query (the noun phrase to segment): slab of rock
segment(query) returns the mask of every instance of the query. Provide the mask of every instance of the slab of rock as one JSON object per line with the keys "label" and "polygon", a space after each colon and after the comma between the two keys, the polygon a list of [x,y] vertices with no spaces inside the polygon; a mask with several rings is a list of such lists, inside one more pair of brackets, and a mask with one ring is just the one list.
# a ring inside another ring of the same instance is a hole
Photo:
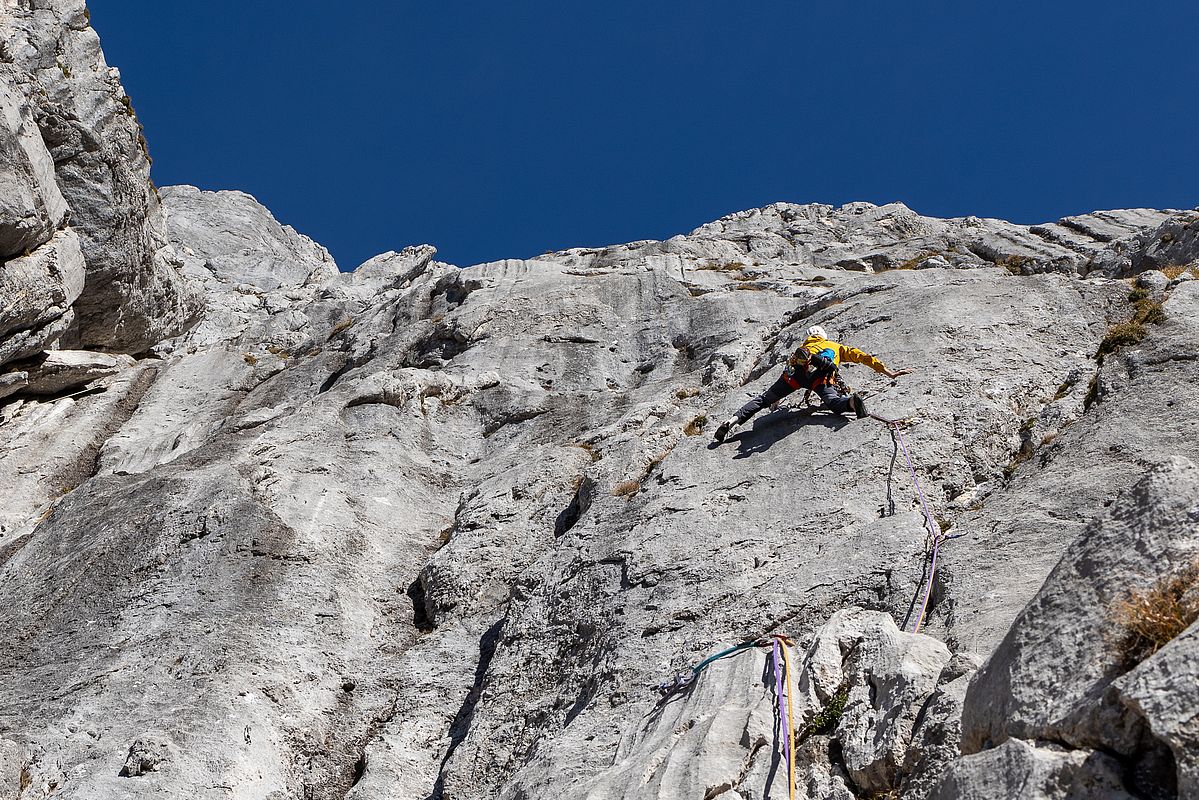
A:
{"label": "slab of rock", "polygon": [[1088,269],[1116,277],[1124,277],[1150,270],[1185,267],[1199,267],[1199,210],[1173,212],[1154,227],[1131,231],[1125,237],[1113,243],[1095,255]]}
{"label": "slab of rock", "polygon": [[33,395],[55,395],[116,373],[137,363],[132,357],[125,355],[113,355],[88,351],[57,350],[48,352],[36,359],[23,365],[29,376],[24,392]]}
{"label": "slab of rock", "polygon": [[843,762],[852,783],[860,792],[881,793],[899,790],[903,776],[911,771],[917,754],[911,749],[914,727],[925,704],[937,687],[938,679],[951,656],[943,643],[929,637],[900,631],[889,614],[848,608],[835,614],[819,631],[805,658],[798,691],[808,695],[807,711],[800,726],[810,723],[814,713],[830,704],[839,691],[844,693],[844,709],[836,725],[835,736],[841,748]]}
{"label": "slab of rock", "polygon": [[[1199,621],[1113,685],[1123,705],[1144,719],[1153,737],[1168,745],[1176,768],[1176,791],[1179,798],[1199,797]],[[1193,513],[1199,516],[1199,507]]]}
{"label": "slab of rock", "polygon": [[28,385],[28,372],[20,371],[14,371],[0,374],[0,399],[8,396],[20,391]]}
{"label": "slab of rock", "polygon": [[[1180,656],[1194,645],[1187,640],[1157,655],[1122,682],[1120,678],[1129,668],[1119,643],[1124,635],[1114,616],[1114,608],[1130,591],[1147,589],[1161,577],[1199,557],[1199,469],[1187,459],[1173,458],[1154,468],[1069,547],[1052,574],[970,685],[963,713],[963,753],[985,751],[1013,738],[1050,741],[1081,750],[1102,749],[1131,763],[1157,758],[1163,741],[1175,747],[1188,737],[1186,725],[1160,707],[1153,708],[1166,738],[1158,739],[1152,722],[1137,710],[1139,701],[1149,700],[1144,687],[1155,685],[1154,697],[1181,700],[1192,693],[1191,674],[1176,671]],[[1179,776],[1146,774],[1140,778],[1153,786],[1193,780],[1193,762],[1185,758],[1179,765]],[[1141,687],[1137,701],[1123,696],[1124,686]]]}
{"label": "slab of rock", "polygon": [[379,292],[402,287],[427,269],[436,253],[436,249],[429,245],[409,246],[398,252],[390,251],[371,258],[346,275],[343,281],[351,286],[365,288],[373,292]]}

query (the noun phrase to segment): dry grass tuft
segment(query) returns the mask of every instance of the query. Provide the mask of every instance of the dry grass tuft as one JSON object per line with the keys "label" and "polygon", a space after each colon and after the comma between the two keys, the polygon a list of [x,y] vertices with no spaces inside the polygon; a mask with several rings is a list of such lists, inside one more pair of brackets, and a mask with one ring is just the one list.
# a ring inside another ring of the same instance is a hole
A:
{"label": "dry grass tuft", "polygon": [[707,414],[699,414],[690,421],[684,426],[683,431],[687,436],[693,436],[698,435],[703,432],[709,420]]}
{"label": "dry grass tuft", "polygon": [[352,317],[346,317],[343,318],[331,328],[326,340],[328,341],[345,331],[352,326],[354,321]]}
{"label": "dry grass tuft", "polygon": [[1139,344],[1145,337],[1147,333],[1143,325],[1139,322],[1133,320],[1128,322],[1118,323],[1110,327],[1099,347],[1095,357],[1101,357],[1115,352],[1124,346]]}
{"label": "dry grass tuft", "polygon": [[746,265],[738,261],[729,261],[727,262],[713,262],[697,268],[698,270],[721,271],[739,271],[745,269]]}
{"label": "dry grass tuft", "polygon": [[626,497],[634,495],[642,489],[640,481],[634,480],[629,480],[617,484],[611,491],[611,495],[619,497]]}
{"label": "dry grass tuft", "polygon": [[569,446],[584,450],[589,455],[593,463],[601,460],[603,456],[601,451],[593,444],[586,442],[577,442],[570,445]]}
{"label": "dry grass tuft", "polygon": [[1148,299],[1142,299],[1135,303],[1136,310],[1133,321],[1143,324],[1160,324],[1166,321],[1167,315],[1161,303]]}
{"label": "dry grass tuft", "polygon": [[1181,633],[1199,618],[1199,559],[1158,580],[1148,590],[1133,590],[1128,597],[1116,603],[1112,611],[1113,619],[1124,631],[1125,635],[1118,645],[1127,665],[1134,665],[1154,654]]}
{"label": "dry grass tuft", "polygon": [[1170,266],[1164,267],[1160,270],[1164,275],[1171,280],[1174,280],[1192,268],[1187,265],[1172,265]]}
{"label": "dry grass tuft", "polygon": [[903,262],[894,269],[899,270],[915,270],[918,265],[931,258],[941,255],[941,252],[929,250],[920,254]]}
{"label": "dry grass tuft", "polygon": [[676,398],[682,400],[697,396],[700,394],[700,389],[696,387],[689,386],[678,389],[675,393]]}
{"label": "dry grass tuft", "polygon": [[1024,266],[1034,261],[1031,257],[1012,254],[1000,257],[994,262],[999,266],[1003,267],[1010,273],[1014,275],[1019,276],[1024,274]]}

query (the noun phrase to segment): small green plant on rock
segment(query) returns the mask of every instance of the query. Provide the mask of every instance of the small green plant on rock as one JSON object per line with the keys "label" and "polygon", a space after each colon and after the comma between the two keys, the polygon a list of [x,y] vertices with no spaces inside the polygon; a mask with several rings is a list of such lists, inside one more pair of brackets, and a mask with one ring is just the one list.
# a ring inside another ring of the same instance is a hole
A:
{"label": "small green plant on rock", "polygon": [[831,733],[841,718],[848,698],[849,690],[847,686],[842,686],[837,691],[826,706],[808,723],[803,732],[804,736]]}
{"label": "small green plant on rock", "polygon": [[1118,646],[1127,666],[1133,666],[1151,656],[1180,634],[1199,618],[1199,559],[1163,577],[1147,590],[1132,590],[1128,596],[1114,605],[1111,616],[1125,633]]}

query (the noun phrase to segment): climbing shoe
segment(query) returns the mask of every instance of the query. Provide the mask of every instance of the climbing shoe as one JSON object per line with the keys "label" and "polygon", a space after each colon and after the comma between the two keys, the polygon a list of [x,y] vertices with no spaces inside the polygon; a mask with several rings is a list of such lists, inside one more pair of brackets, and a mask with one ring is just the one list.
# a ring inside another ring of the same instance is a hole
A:
{"label": "climbing shoe", "polygon": [[738,419],[734,416],[719,425],[715,431],[714,438],[718,443],[723,443],[733,428],[740,424]]}
{"label": "climbing shoe", "polygon": [[849,407],[855,414],[858,419],[863,418],[867,416],[867,411],[863,399],[857,394],[855,393],[850,395],[849,400]]}

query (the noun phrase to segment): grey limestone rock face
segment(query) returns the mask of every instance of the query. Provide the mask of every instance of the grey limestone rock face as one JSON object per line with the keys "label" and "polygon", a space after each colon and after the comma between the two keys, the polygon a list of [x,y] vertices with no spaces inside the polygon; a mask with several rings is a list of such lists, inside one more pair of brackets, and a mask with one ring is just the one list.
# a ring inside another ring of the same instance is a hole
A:
{"label": "grey limestone rock face", "polygon": [[367,286],[377,292],[395,288],[402,288],[404,284],[412,280],[427,269],[437,251],[427,244],[405,248],[399,252],[391,251],[373,257],[356,268],[348,277],[348,282],[355,286]]}
{"label": "grey limestone rock face", "polygon": [[136,362],[128,355],[112,355],[87,351],[54,350],[43,354],[37,358],[21,364],[27,375],[25,392],[32,395],[54,395],[115,374],[121,370],[131,368]]}
{"label": "grey limestone rock face", "polygon": [[[1124,500],[1114,500],[1170,455],[1199,459],[1199,283],[1145,270],[1188,252],[1189,211],[1112,210],[1030,227],[977,218],[934,220],[898,204],[775,205],[733,214],[680,236],[454,268],[426,244],[385,253],[342,275],[324,250],[244,194],[171,187],[156,202],[136,121],[78,1],[4,4],[5,154],[31,154],[22,176],[46,173],[28,124],[30,110],[72,216],[35,217],[43,242],[0,265],[0,642],[0,784],[32,797],[351,800],[779,798],[785,781],[768,656],[758,647],[712,664],[690,688],[661,702],[650,687],[732,644],[778,632],[794,638],[798,797],[827,800],[891,794],[911,798],[1112,797],[1170,774],[1181,798],[1195,786],[1194,628],[1134,669],[1117,674],[1084,636],[1103,624],[1094,606],[1187,555],[1185,537],[1164,535],[1186,503],[1160,501],[1161,470]],[[896,380],[850,365],[842,373],[880,416],[903,420],[901,441],[885,424],[809,410],[796,395],[714,446],[711,427],[766,387],[812,323],[912,374]],[[1109,328],[1134,314],[1125,277],[1136,273],[1164,311],[1138,341],[1100,350]],[[922,633],[911,629],[930,560],[915,477],[946,540]],[[183,331],[198,305],[188,298],[187,279],[204,287],[203,317]],[[35,207],[32,178],[17,185],[15,207]],[[1194,468],[1173,460],[1169,480],[1189,487]],[[150,352],[136,361],[89,351]]]}
{"label": "grey limestone rock face", "polygon": [[[1030,460],[1004,477],[1032,419],[1059,432],[1060,464],[1081,460],[1134,477],[1120,455],[1097,451],[1122,404],[1137,401],[1119,373],[1135,368],[1150,387],[1188,380],[1189,283],[1174,288],[1136,363],[1109,357],[1101,370],[1114,373],[1103,399],[1083,408],[1095,352],[1110,318],[1126,306],[1127,284],[987,268],[860,271],[772,265],[773,281],[748,291],[733,279],[697,286],[653,260],[590,268],[552,258],[451,268],[419,248],[377,261],[379,273],[267,290],[247,283],[212,288],[206,319],[184,337],[165,344],[146,381],[120,372],[103,394],[66,401],[23,400],[0,430],[63,456],[46,468],[28,448],[0,460],[24,481],[5,523],[15,536],[0,587],[11,652],[4,656],[4,733],[28,744],[30,785],[43,788],[69,774],[62,797],[117,797],[125,780],[171,796],[219,796],[203,786],[236,785],[281,797],[545,797],[582,792],[598,797],[761,796],[778,776],[770,694],[759,654],[717,663],[690,694],[656,713],[650,685],[735,641],[777,629],[807,643],[835,639],[828,673],[849,683],[846,709],[834,731],[805,738],[798,763],[808,798],[847,798],[863,788],[925,796],[954,758],[970,662],[929,637],[903,634],[926,562],[924,527],[906,467],[885,426],[786,408],[764,415],[712,450],[706,429],[764,387],[811,323],[916,374],[893,382],[849,366],[845,375],[882,414],[912,418],[904,436],[936,515],[969,535],[946,544],[946,553],[969,553],[1027,522],[1055,463]],[[996,557],[976,564],[967,583],[952,559],[935,593],[926,631],[984,653],[971,607],[1005,630],[1047,575]],[[167,736],[172,761],[135,779],[118,778],[130,746],[185,702]],[[1127,442],[1139,430],[1183,451],[1193,439],[1185,415],[1155,420],[1131,415],[1117,432]],[[1060,556],[1077,527],[1058,521],[1064,531],[1043,539],[1036,564]],[[969,517],[993,508],[1011,521],[980,528]],[[827,687],[799,710],[806,721],[828,705]],[[73,634],[84,616],[108,633],[97,639]],[[826,659],[796,659],[812,686]],[[1003,604],[987,606],[994,584],[1013,584]],[[61,595],[34,595],[30,586],[69,585]],[[237,250],[235,229],[208,244]],[[59,497],[71,469],[84,478]],[[78,686],[59,698],[38,687]],[[86,568],[101,584],[69,578]]]}
{"label": "grey limestone rock face", "polygon": [[962,758],[953,764],[942,781],[932,792],[929,800],[1009,800],[1016,797],[1022,800],[1133,800],[1139,796],[1125,790],[1120,765],[1105,753],[1056,747],[1039,747],[1019,739],[1011,739],[996,748]]}
{"label": "grey limestone rock face", "polygon": [[180,265],[168,243],[155,190],[149,179],[149,156],[131,103],[120,84],[118,72],[106,64],[82,0],[57,0],[44,3],[6,3],[0,18],[0,41],[10,86],[32,107],[42,141],[52,157],[57,187],[70,209],[72,228],[78,233],[87,267],[86,289],[74,306],[79,342],[84,348],[137,353],[184,328],[199,312],[199,297],[180,272]]}
{"label": "grey limestone rock face", "polygon": [[677,271],[696,293],[735,281],[744,282],[744,288],[783,287],[787,282],[775,280],[777,273],[800,267],[846,270],[873,273],[897,270],[940,268],[970,269],[998,266],[1016,274],[1052,272],[1124,275],[1123,254],[1137,248],[1136,237],[1145,237],[1147,228],[1175,224],[1188,213],[1142,209],[1097,212],[1042,225],[1020,226],[1000,220],[977,218],[941,219],[922,216],[901,204],[850,203],[838,208],[829,205],[777,203],[764,208],[738,212],[669,240],[637,242],[598,249],[572,249],[545,256],[572,268],[619,269],[634,263],[649,263],[667,271]]}
{"label": "grey limestone rock face", "polygon": [[1195,712],[1199,705],[1199,624],[1196,623],[1135,669],[1115,681],[1114,686],[1121,702],[1134,714],[1144,719],[1152,736],[1169,746],[1177,772],[1177,793],[1180,798],[1199,795],[1199,716]]}
{"label": "grey limestone rock face", "polygon": [[1093,268],[1110,275],[1123,277],[1151,270],[1158,270],[1170,268],[1199,267],[1199,209],[1175,213],[1155,227],[1134,232],[1107,248],[1094,259]]}
{"label": "grey limestone rock face", "polygon": [[942,642],[922,635],[901,632],[888,614],[850,609],[837,612],[818,632],[807,654],[799,690],[810,694],[806,722],[843,692],[844,707],[833,733],[850,786],[858,793],[879,794],[899,791],[903,776],[911,773],[919,752],[912,746],[915,723],[936,688],[942,672],[951,656]]}
{"label": "grey limestone rock face", "polygon": [[55,181],[53,162],[46,148],[24,97],[11,87],[8,70],[0,70],[0,261],[30,250],[48,241],[67,216],[67,205]]}

